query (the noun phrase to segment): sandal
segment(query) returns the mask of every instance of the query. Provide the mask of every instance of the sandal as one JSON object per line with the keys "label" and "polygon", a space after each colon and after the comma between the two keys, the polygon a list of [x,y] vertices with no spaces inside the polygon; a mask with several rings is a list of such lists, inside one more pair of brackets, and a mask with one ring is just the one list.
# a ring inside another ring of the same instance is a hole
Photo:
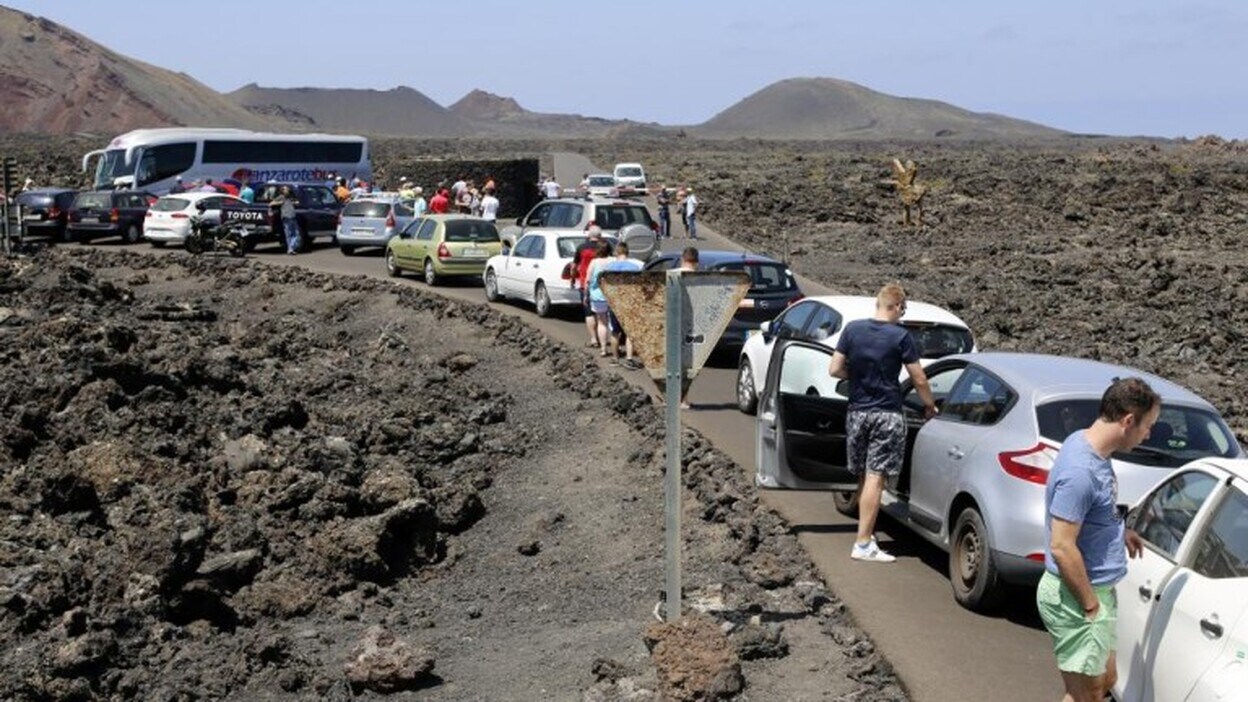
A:
{"label": "sandal", "polygon": [[594,341],[590,341],[585,344],[586,347],[596,348],[600,347],[599,346],[598,342]]}

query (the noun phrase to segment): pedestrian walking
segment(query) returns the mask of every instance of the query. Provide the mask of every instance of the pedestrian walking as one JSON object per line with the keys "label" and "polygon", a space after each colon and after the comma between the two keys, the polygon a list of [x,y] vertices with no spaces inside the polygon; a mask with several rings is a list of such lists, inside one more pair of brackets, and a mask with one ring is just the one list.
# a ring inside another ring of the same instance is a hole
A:
{"label": "pedestrian walking", "polygon": [[659,234],[660,238],[671,238],[671,225],[670,200],[669,193],[666,186],[661,186],[656,196],[656,203],[658,211],[659,223]]}
{"label": "pedestrian walking", "polygon": [[553,176],[546,180],[543,186],[546,199],[552,199],[559,198],[562,192],[561,187]]}
{"label": "pedestrian walking", "polygon": [[1143,379],[1132,377],[1115,380],[1102,396],[1097,418],[1090,427],[1067,436],[1049,473],[1045,489],[1045,526],[1046,530],[1045,571],[1037,588],[1036,601],[1040,616],[1050,634],[1066,693],[1063,699],[1075,702],[1100,702],[1116,680],[1116,637],[1117,599],[1114,587],[1126,574],[1128,557],[1139,557],[1143,542],[1133,530],[1126,528],[1117,504],[1117,479],[1110,456],[1131,450],[1147,439],[1160,414],[1160,398]]}
{"label": "pedestrian walking", "polygon": [[698,200],[692,188],[688,188],[686,192],[685,205],[685,224],[688,235],[690,239],[697,240],[697,216]]}
{"label": "pedestrian walking", "polygon": [[296,217],[296,199],[289,186],[282,186],[278,196],[272,199],[269,204],[270,208],[277,208],[285,235],[288,255],[294,255],[298,253],[300,245],[299,227]]}
{"label": "pedestrian walking", "polygon": [[600,345],[597,332],[597,320],[590,304],[587,280],[589,266],[595,258],[600,244],[603,240],[601,227],[595,223],[590,225],[586,231],[587,240],[578,246],[574,253],[572,263],[572,285],[580,290],[582,303],[583,314],[587,331],[589,336],[588,347],[597,347],[606,349]]}
{"label": "pedestrian walking", "polygon": [[[608,320],[609,330],[612,341],[611,363],[618,363],[629,370],[637,370],[643,367],[642,363],[635,358],[632,340],[608,304]],[[638,272],[643,270],[644,264],[640,261],[630,257],[628,243],[620,242],[614,246],[614,257],[607,262],[604,267],[604,272]],[[622,344],[624,351],[624,358],[618,361]]]}
{"label": "pedestrian walking", "polygon": [[896,558],[880,548],[874,536],[874,529],[886,478],[900,474],[905,453],[906,431],[899,377],[902,367],[906,369],[923,404],[925,417],[929,419],[938,413],[927,378],[919,361],[920,356],[909,331],[898,323],[906,312],[906,294],[901,285],[893,283],[884,286],[877,295],[874,318],[850,322],[843,330],[829,367],[831,376],[850,380],[846,436],[848,468],[858,479],[859,518],[856,541],[851,551],[851,559],[891,564]]}
{"label": "pedestrian walking", "polygon": [[492,222],[496,222],[500,203],[494,194],[494,188],[488,185],[484,190],[484,195],[481,200],[481,217],[486,220]]}
{"label": "pedestrian walking", "polygon": [[687,197],[686,188],[682,187],[677,189],[676,198],[676,207],[681,219],[684,236],[688,237],[688,224],[686,216],[687,209],[685,204]]}
{"label": "pedestrian walking", "polygon": [[610,243],[600,239],[598,243],[586,274],[586,285],[590,307],[595,319],[596,337],[601,357],[610,357],[608,347],[610,332],[610,325],[608,316],[609,306],[601,287],[601,276],[610,257],[612,248]]}

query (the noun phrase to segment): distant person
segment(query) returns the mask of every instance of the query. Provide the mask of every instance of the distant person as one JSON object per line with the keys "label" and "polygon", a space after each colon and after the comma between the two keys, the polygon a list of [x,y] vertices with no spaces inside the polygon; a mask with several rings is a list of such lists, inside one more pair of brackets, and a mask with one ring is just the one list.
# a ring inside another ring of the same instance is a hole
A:
{"label": "distant person", "polygon": [[469,188],[466,186],[461,189],[456,197],[455,203],[457,212],[467,215],[472,214],[472,194]]}
{"label": "distant person", "polygon": [[35,187],[33,179],[28,177],[25,180],[22,188],[20,192],[26,192],[35,189]]}
{"label": "distant person", "polygon": [[243,181],[238,193],[238,197],[245,202],[250,204],[255,202],[255,193],[249,182]]}
{"label": "distant person", "polygon": [[578,190],[583,193],[588,191],[589,187],[589,173],[584,173],[582,178],[578,186]]}
{"label": "distant person", "polygon": [[[613,344],[611,359],[613,365],[619,357],[622,342],[624,347],[624,358],[617,363],[630,370],[637,370],[643,367],[642,363],[635,358],[633,344],[613,310],[608,305],[608,325]],[[626,242],[620,242],[615,245],[615,257],[605,265],[604,272],[640,272],[644,266],[642,262],[629,256],[629,248]]]}
{"label": "distant person", "polygon": [[183,184],[182,176],[178,175],[175,179],[174,183],[169,190],[169,194],[180,194],[186,192],[186,188]]}
{"label": "distant person", "polygon": [[218,189],[212,184],[212,179],[208,179],[197,187],[195,191],[197,192],[212,193],[219,193]]}
{"label": "distant person", "polygon": [[447,190],[444,188],[439,190],[430,200],[429,205],[429,211],[433,214],[445,214],[449,212],[450,208],[450,201]]}
{"label": "distant person", "polygon": [[349,193],[349,199],[357,199],[368,194],[368,189],[366,184],[358,178],[352,180],[352,187]]}
{"label": "distant person", "polygon": [[350,197],[350,192],[346,185],[346,179],[341,177],[337,180],[337,185],[334,189],[334,194],[340,203],[345,203]]}
{"label": "distant person", "polygon": [[918,352],[909,331],[899,323],[906,311],[906,292],[899,284],[884,285],[877,295],[874,318],[851,321],[843,330],[828,368],[830,376],[850,380],[846,434],[848,469],[859,481],[859,516],[856,541],[851,550],[852,560],[892,564],[896,558],[879,547],[873,532],[886,479],[901,473],[907,436],[899,378],[902,367],[906,369],[923,404],[925,418],[930,419],[938,413]]}
{"label": "distant person", "polygon": [[405,177],[401,177],[400,180],[398,193],[401,200],[410,201],[415,199],[414,184]]}
{"label": "distant person", "polygon": [[552,199],[559,198],[562,192],[561,187],[557,181],[552,177],[545,182],[544,187],[544,193],[547,199]]}
{"label": "distant person", "polygon": [[461,194],[468,186],[466,179],[461,175],[452,185],[450,189],[450,195],[455,202],[458,202]]}
{"label": "distant person", "polygon": [[661,186],[656,196],[656,203],[658,211],[659,223],[659,234],[660,238],[671,238],[671,228],[670,199],[668,190],[665,186]]}
{"label": "distant person", "polygon": [[270,201],[269,207],[277,209],[285,235],[288,255],[298,254],[300,241],[298,224],[296,216],[296,209],[297,201],[289,186],[282,185],[278,195]]}
{"label": "distant person", "polygon": [[683,187],[677,189],[676,198],[676,206],[681,219],[684,236],[688,237],[688,229],[686,201],[688,195],[685,188]]}
{"label": "distant person", "polygon": [[595,337],[602,357],[610,357],[610,352],[608,348],[610,328],[608,315],[609,307],[601,286],[601,275],[604,271],[612,250],[610,243],[600,238],[589,266],[586,272],[586,286],[590,308],[594,316],[596,333]]}
{"label": "distant person", "polygon": [[1068,700],[1100,702],[1116,681],[1116,649],[1117,597],[1114,586],[1127,574],[1128,558],[1142,555],[1143,541],[1133,530],[1126,527],[1118,505],[1118,480],[1111,461],[1113,455],[1131,450],[1147,439],[1161,412],[1160,397],[1139,377],[1116,379],[1102,395],[1096,420],[1090,426],[1067,437],[1049,471],[1045,488],[1045,570],[1037,587],[1036,604],[1043,623],[1050,634]]}
{"label": "distant person", "polygon": [[500,204],[499,200],[494,196],[494,189],[490,184],[484,190],[484,195],[481,200],[481,217],[486,220],[492,222],[496,222]]}
{"label": "distant person", "polygon": [[690,239],[697,240],[697,218],[698,200],[692,188],[688,188],[686,192],[687,194],[685,201],[685,217],[687,233]]}
{"label": "distant person", "polygon": [[588,285],[588,270],[590,265],[595,258],[600,245],[603,240],[601,227],[595,223],[590,225],[586,231],[587,239],[577,247],[573,255],[572,266],[572,285],[581,291],[582,309],[589,340],[586,345],[590,347],[601,347],[597,332],[597,320],[590,304]]}
{"label": "distant person", "polygon": [[428,206],[423,196],[423,188],[416,186],[413,189],[413,202],[412,206],[414,214],[417,217],[423,216],[427,212]]}

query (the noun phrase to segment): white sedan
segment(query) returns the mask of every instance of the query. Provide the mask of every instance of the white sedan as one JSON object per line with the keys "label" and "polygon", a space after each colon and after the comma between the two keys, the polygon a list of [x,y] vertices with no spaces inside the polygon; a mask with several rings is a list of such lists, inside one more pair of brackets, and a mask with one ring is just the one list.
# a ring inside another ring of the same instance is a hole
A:
{"label": "white sedan", "polygon": [[591,196],[605,197],[614,198],[619,196],[618,190],[614,176],[610,174],[590,174],[586,179],[585,183],[587,192]]}
{"label": "white sedan", "polygon": [[209,221],[219,223],[221,219],[221,211],[225,203],[242,206],[247,204],[238,198],[225,194],[201,192],[191,192],[162,196],[148,209],[143,229],[143,236],[153,247],[161,248],[168,244],[182,244],[190,232],[192,217],[199,215],[198,204],[204,204],[203,217]]}
{"label": "white sedan", "polygon": [[486,261],[483,279],[487,299],[491,301],[509,298],[532,302],[539,316],[548,317],[556,305],[581,305],[580,291],[572,286],[572,261],[577,247],[588,239],[585,235],[563,231],[531,231],[523,236],[509,252],[494,256]]}
{"label": "white sedan", "polygon": [[[737,384],[737,405],[742,412],[753,414],[757,405],[758,393],[766,378],[775,338],[809,340],[835,349],[842,330],[851,321],[873,318],[877,298],[865,296],[818,296],[806,298],[794,304],[773,320],[761,323],[758,333],[754,333],[745,343],[740,354]],[[924,364],[950,355],[976,351],[974,339],[967,325],[952,312],[931,304],[908,300],[906,312],[900,323],[910,332]]]}
{"label": "white sedan", "polygon": [[1248,459],[1199,459],[1169,474],[1133,508],[1126,519],[1146,544],[1141,558],[1129,560],[1127,576],[1116,586],[1119,604],[1117,628],[1117,681],[1111,693],[1121,702],[1243,702],[1248,699]]}

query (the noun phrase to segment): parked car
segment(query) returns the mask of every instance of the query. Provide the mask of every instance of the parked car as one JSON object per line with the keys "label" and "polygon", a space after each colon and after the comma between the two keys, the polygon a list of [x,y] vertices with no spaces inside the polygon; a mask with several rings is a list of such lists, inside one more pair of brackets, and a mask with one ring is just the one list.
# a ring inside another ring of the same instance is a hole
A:
{"label": "parked car", "polygon": [[1111,694],[1122,702],[1161,702],[1165,701],[1210,702],[1248,699],[1248,459],[1201,459],[1171,473],[1141,499],[1128,514],[1127,523],[1146,543],[1140,558],[1129,559],[1127,576],[1118,584],[1117,679]]}
{"label": "parked car", "polygon": [[[1101,395],[1115,377],[1142,376],[1162,398],[1161,416],[1148,439],[1137,448],[1112,456],[1120,501],[1128,504],[1143,495],[1158,479],[1193,459],[1241,457],[1242,449],[1215,408],[1196,394],[1170,381],[1126,367],[1076,358],[1014,353],[957,354],[929,364],[926,370],[940,415],[924,422],[921,401],[909,381],[901,384],[908,433],[906,455],[900,475],[888,481],[880,509],[947,552],[954,599],[971,610],[989,609],[999,600],[1007,583],[1034,585],[1044,570],[1044,486],[1058,449],[1069,434],[1090,425],[1097,417]],[[846,469],[845,432],[846,398],[839,381],[826,372],[834,349],[808,340],[776,340],[757,414],[757,485],[769,488],[831,489],[838,511],[856,515],[855,481]]]}
{"label": "parked car", "polygon": [[68,214],[68,224],[69,238],[85,244],[100,238],[119,236],[129,245],[140,242],[148,208],[158,199],[155,195],[141,191],[116,191],[110,190],[81,192],[76,195]]}
{"label": "parked car", "polygon": [[617,163],[612,172],[620,195],[640,194],[645,196],[647,189],[646,177],[643,167],[638,163]]}
{"label": "parked car", "polygon": [[360,246],[373,246],[384,247],[396,234],[413,222],[415,215],[412,201],[403,201],[397,193],[375,193],[346,203],[339,214],[335,237],[343,255],[352,255]]}
{"label": "parked car", "polygon": [[203,205],[202,215],[207,221],[220,223],[222,210],[228,204],[246,205],[246,203],[233,196],[203,192],[187,192],[160,197],[147,211],[142,235],[154,248],[162,248],[170,243],[181,245],[185,240],[191,229],[191,217],[201,215],[199,204]]}
{"label": "parked car", "polygon": [[560,231],[566,234],[582,235],[591,224],[597,224],[607,238],[627,242],[632,257],[646,261],[658,252],[657,233],[659,228],[644,204],[636,201],[594,197],[574,198],[568,197],[545,200],[539,203],[527,214],[517,219],[515,224],[506,227],[500,232],[505,249],[512,247],[525,234],[535,230]]}
{"label": "parked car", "polygon": [[[699,253],[699,269],[718,271],[745,271],[753,280],[746,297],[753,301],[753,307],[738,309],[717,343],[716,349],[735,352],[740,350],[751,333],[759,330],[760,323],[774,319],[789,306],[803,297],[797,282],[787,264],[758,254],[736,251],[707,250]],[[645,269],[661,271],[680,267],[681,251],[664,252],[646,264]]]}
{"label": "parked car", "polygon": [[589,196],[593,197],[616,198],[619,194],[614,176],[610,174],[589,174],[586,180],[586,190]]}
{"label": "parked car", "polygon": [[561,231],[536,231],[524,235],[511,249],[489,259],[486,263],[483,275],[483,282],[487,299],[492,302],[505,298],[525,300],[534,304],[539,317],[549,317],[557,306],[580,306],[581,300],[580,291],[572,286],[572,260],[577,247],[588,239],[583,233],[572,233]]}
{"label": "parked car", "polygon": [[[760,323],[756,329],[751,329],[742,349],[738,363],[737,404],[742,413],[753,414],[757,403],[757,391],[765,381],[773,343],[777,338],[810,340],[835,349],[845,325],[853,321],[873,318],[877,299],[869,296],[819,296],[806,298],[788,308],[773,320]],[[923,365],[952,354],[972,352],[976,350],[973,336],[968,326],[952,312],[931,304],[908,300],[906,312],[900,324],[909,331],[920,354],[920,360]]]}
{"label": "parked car", "polygon": [[330,188],[322,184],[268,182],[253,187],[255,194],[255,204],[248,204],[237,199],[227,204],[221,215],[222,221],[237,223],[242,226],[251,246],[263,242],[276,242],[284,249],[286,245],[284,232],[277,208],[269,208],[269,203],[277,197],[282,187],[289,187],[296,200],[296,217],[300,240],[299,250],[308,250],[318,238],[334,239],[338,226],[338,215],[343,207]]}
{"label": "parked car", "polygon": [[21,224],[23,236],[45,236],[54,241],[69,241],[68,225],[68,212],[78,191],[62,188],[40,188],[19,193],[15,199],[15,204],[21,207]]}
{"label": "parked car", "polygon": [[451,276],[480,276],[485,269],[487,260],[501,253],[501,241],[494,223],[484,219],[455,214],[440,214],[420,217],[410,223],[394,238],[387,243],[385,256],[387,271],[392,276],[399,276],[404,270],[421,271],[425,282],[432,286]]}

